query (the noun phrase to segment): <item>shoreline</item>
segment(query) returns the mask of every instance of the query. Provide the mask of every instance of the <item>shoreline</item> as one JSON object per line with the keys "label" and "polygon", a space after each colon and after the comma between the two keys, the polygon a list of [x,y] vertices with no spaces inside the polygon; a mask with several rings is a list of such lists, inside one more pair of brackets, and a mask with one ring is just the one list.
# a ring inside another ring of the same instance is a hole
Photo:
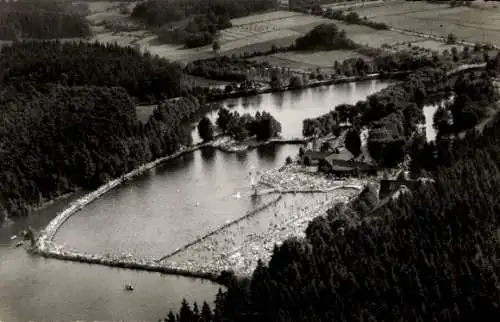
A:
{"label": "shoreline", "polygon": [[[165,162],[182,156],[188,153],[194,152],[203,148],[214,148],[226,153],[239,152],[245,152],[253,148],[273,144],[301,144],[309,141],[309,139],[298,139],[272,138],[266,141],[258,142],[251,145],[242,145],[239,148],[237,142],[221,143],[214,140],[207,142],[202,142],[180,150],[176,153],[165,156],[144,164],[121,176],[105,183],[95,190],[88,193],[69,204],[69,206],[55,216],[43,230],[41,238],[51,241],[59,229],[69,218],[80,210],[106,193],[110,191],[124,182],[128,181]],[[45,207],[78,191],[76,191],[62,195],[45,203],[42,207]]]}
{"label": "shoreline", "polygon": [[299,88],[289,87],[291,86],[286,86],[279,88],[274,88],[268,87],[260,89],[255,89],[247,91],[240,91],[236,92],[224,93],[217,95],[212,95],[211,97],[207,97],[207,101],[214,102],[223,100],[243,97],[247,97],[269,93],[275,93],[291,91],[296,90],[302,90],[310,88],[333,85],[337,84],[352,83],[370,80],[392,79],[392,76],[398,76],[403,74],[407,74],[410,72],[402,71],[400,72],[394,73],[383,77],[383,75],[379,73],[374,73],[363,76],[355,76],[345,77],[345,76],[337,78],[324,80],[320,81],[316,80],[308,83]]}
{"label": "shoreline", "polygon": [[[152,271],[163,273],[203,278],[214,281],[220,272],[202,270],[197,272],[190,269],[181,268],[176,266],[157,265],[157,261],[149,261],[142,259],[124,260],[119,257],[105,257],[94,254],[87,254],[65,250],[60,246],[53,242],[54,237],[63,224],[87,205],[93,202],[108,192],[125,182],[131,180],[135,177],[142,174],[164,162],[177,158],[187,153],[193,152],[203,148],[210,147],[222,150],[224,152],[231,152],[224,148],[216,141],[210,141],[196,144],[187,148],[183,148],[174,154],[162,157],[148,163],[142,165],[127,173],[104,184],[97,189],[87,194],[72,202],[62,211],[57,214],[41,231],[35,242],[35,246],[29,250],[33,253],[45,257],[95,264],[99,264],[116,267],[130,268],[134,269]],[[290,140],[282,138],[274,138],[267,141],[257,143],[253,146],[261,146],[269,144],[290,144],[289,142],[304,142],[308,139],[301,140],[295,139]],[[243,218],[259,213],[254,211],[249,214],[245,214]],[[235,221],[242,221],[241,217]],[[280,200],[279,196],[276,200]]]}
{"label": "shoreline", "polygon": [[[41,232],[37,239],[34,247],[30,248],[28,252],[44,257],[93,264],[98,264],[106,266],[131,269],[206,279],[220,284],[219,276],[228,269],[224,267],[211,265],[194,265],[188,262],[184,263],[169,262],[167,259],[185,250],[222,230],[240,222],[245,219],[258,214],[264,209],[275,204],[281,200],[284,194],[295,193],[327,192],[338,189],[360,189],[350,185],[328,189],[303,188],[287,189],[278,186],[271,190],[279,196],[255,210],[249,212],[238,218],[227,223],[216,229],[160,258],[138,258],[129,256],[93,254],[67,249],[53,241],[55,235],[65,222],[83,208],[124,182],[130,180],[146,171],[155,167],[163,162],[174,159],[188,153],[207,147],[219,148],[216,141],[212,141],[194,145],[183,149],[171,155],[163,157],[143,165],[120,177],[110,181],[93,191],[73,202],[54,218],[50,222]],[[276,138],[258,144],[261,145],[273,143],[282,143],[287,144],[291,140]]]}

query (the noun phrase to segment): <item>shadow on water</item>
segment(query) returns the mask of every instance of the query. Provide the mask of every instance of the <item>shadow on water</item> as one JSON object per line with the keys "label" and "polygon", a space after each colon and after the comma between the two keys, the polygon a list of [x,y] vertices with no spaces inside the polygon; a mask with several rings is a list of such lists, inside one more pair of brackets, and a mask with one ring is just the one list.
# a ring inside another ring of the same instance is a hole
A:
{"label": "shadow on water", "polygon": [[276,160],[278,149],[279,151],[279,145],[277,144],[269,144],[269,145],[258,147],[257,150],[258,157],[264,160],[272,162]]}
{"label": "shadow on water", "polygon": [[187,153],[181,156],[168,161],[156,167],[156,174],[163,175],[179,171],[179,170],[189,168],[194,159],[194,154],[192,151],[191,153]]}
{"label": "shadow on water", "polygon": [[295,89],[290,91],[290,95],[293,101],[294,100],[298,100],[303,96],[305,91],[302,89]]}
{"label": "shadow on water", "polygon": [[275,105],[281,109],[282,107],[283,109],[283,105],[285,94],[284,92],[275,92],[277,93],[272,93],[272,96],[271,96]]}
{"label": "shadow on water", "polygon": [[248,154],[245,150],[245,152],[237,152],[236,154],[236,158],[239,162],[243,163],[247,163],[246,162],[248,158]]}
{"label": "shadow on water", "polygon": [[216,150],[213,148],[211,147],[207,147],[200,150],[201,155],[204,161],[211,163],[213,163],[216,154]]}
{"label": "shadow on water", "polygon": [[262,196],[257,194],[252,193],[250,197],[251,202],[252,206],[255,206],[261,203],[262,199]]}

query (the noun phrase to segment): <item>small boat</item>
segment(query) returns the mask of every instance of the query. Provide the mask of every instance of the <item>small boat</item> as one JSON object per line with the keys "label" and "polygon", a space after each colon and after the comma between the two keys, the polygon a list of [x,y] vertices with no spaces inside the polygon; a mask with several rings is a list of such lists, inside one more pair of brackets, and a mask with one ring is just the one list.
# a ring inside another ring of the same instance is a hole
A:
{"label": "small boat", "polygon": [[13,240],[17,238],[17,235],[12,235],[10,238],[10,240]]}
{"label": "small boat", "polygon": [[125,290],[129,291],[133,291],[134,289],[134,287],[130,284],[126,284],[125,286]]}
{"label": "small boat", "polygon": [[25,244],[21,241],[18,242],[15,244],[15,247],[19,247]]}

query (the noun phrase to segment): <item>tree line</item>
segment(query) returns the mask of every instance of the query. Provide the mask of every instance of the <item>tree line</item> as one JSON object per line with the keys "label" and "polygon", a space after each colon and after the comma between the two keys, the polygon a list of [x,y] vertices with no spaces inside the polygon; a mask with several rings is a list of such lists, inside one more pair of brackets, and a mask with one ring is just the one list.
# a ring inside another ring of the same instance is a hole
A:
{"label": "tree line", "polygon": [[381,201],[369,187],[353,203],[336,205],[323,216],[315,219],[307,226],[305,238],[293,238],[276,247],[268,264],[260,262],[250,278],[233,278],[226,292],[219,291],[212,315],[200,317],[185,305],[183,316],[171,314],[167,321],[229,321],[233,322],[274,321],[436,321],[495,321],[500,313],[499,256],[498,236],[500,200],[497,196],[500,192],[500,116],[497,115],[481,135],[472,132],[463,139],[456,138],[454,146],[450,151],[452,163],[436,162],[435,170],[429,174],[431,181],[418,181],[412,190],[402,189],[399,197]]}
{"label": "tree line", "polygon": [[187,74],[195,76],[204,77],[211,79],[235,82],[242,82],[248,79],[248,74],[251,69],[264,69],[272,67],[267,63],[260,63],[240,58],[223,56],[202,60],[198,60],[190,62],[185,66],[184,71]]}
{"label": "tree line", "polygon": [[195,0],[183,1],[169,0],[165,1],[161,0],[155,0],[138,3],[130,16],[141,21],[153,29],[162,41],[177,43],[185,43],[186,47],[197,47],[210,44],[216,39],[217,31],[228,28],[232,26],[230,19],[247,16],[251,14],[277,8],[279,3],[275,0],[254,0],[250,1],[246,0]]}
{"label": "tree line", "polygon": [[122,47],[116,44],[107,44],[80,42],[39,41],[25,41],[2,47],[0,51],[0,84],[31,84],[35,86],[48,83],[69,86],[121,86],[133,97],[138,101],[150,102],[159,101],[169,98],[180,96],[187,93],[182,80],[182,69],[179,65],[149,54],[143,54],[131,47]]}
{"label": "tree line", "polygon": [[25,38],[47,39],[60,38],[84,38],[91,35],[91,30],[85,18],[85,12],[74,7],[70,4],[52,1],[35,1],[30,0],[22,1],[0,2],[0,40],[9,40],[13,41]]}

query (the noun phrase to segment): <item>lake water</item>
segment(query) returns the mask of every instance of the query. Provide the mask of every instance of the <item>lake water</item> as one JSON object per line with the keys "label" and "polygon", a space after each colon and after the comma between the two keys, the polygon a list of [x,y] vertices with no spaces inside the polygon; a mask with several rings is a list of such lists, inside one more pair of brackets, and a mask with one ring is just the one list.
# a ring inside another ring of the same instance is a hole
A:
{"label": "lake water", "polygon": [[[297,145],[267,146],[241,154],[229,154],[209,149],[197,151],[166,163],[135,180],[119,187],[87,207],[64,224],[56,236],[56,242],[71,248],[99,253],[129,252],[140,256],[159,257],[230,220],[241,216],[265,201],[250,199],[249,172],[252,166],[262,170],[278,167],[283,164],[287,156],[297,154]],[[212,302],[219,286],[202,280],[126,270],[35,257],[27,254],[23,248],[15,248],[9,237],[30,225],[35,228],[43,228],[57,212],[68,204],[69,200],[63,200],[10,227],[0,229],[0,321],[56,320],[157,320],[171,309],[178,309],[183,296],[189,301]],[[295,92],[277,93],[227,101],[224,105],[239,111],[253,114],[258,110],[267,110],[281,122],[284,137],[301,137],[303,119],[324,114],[340,103],[355,103],[389,84],[375,80],[353,84],[336,85]],[[122,289],[126,283],[134,284],[135,292],[126,292]]]}

